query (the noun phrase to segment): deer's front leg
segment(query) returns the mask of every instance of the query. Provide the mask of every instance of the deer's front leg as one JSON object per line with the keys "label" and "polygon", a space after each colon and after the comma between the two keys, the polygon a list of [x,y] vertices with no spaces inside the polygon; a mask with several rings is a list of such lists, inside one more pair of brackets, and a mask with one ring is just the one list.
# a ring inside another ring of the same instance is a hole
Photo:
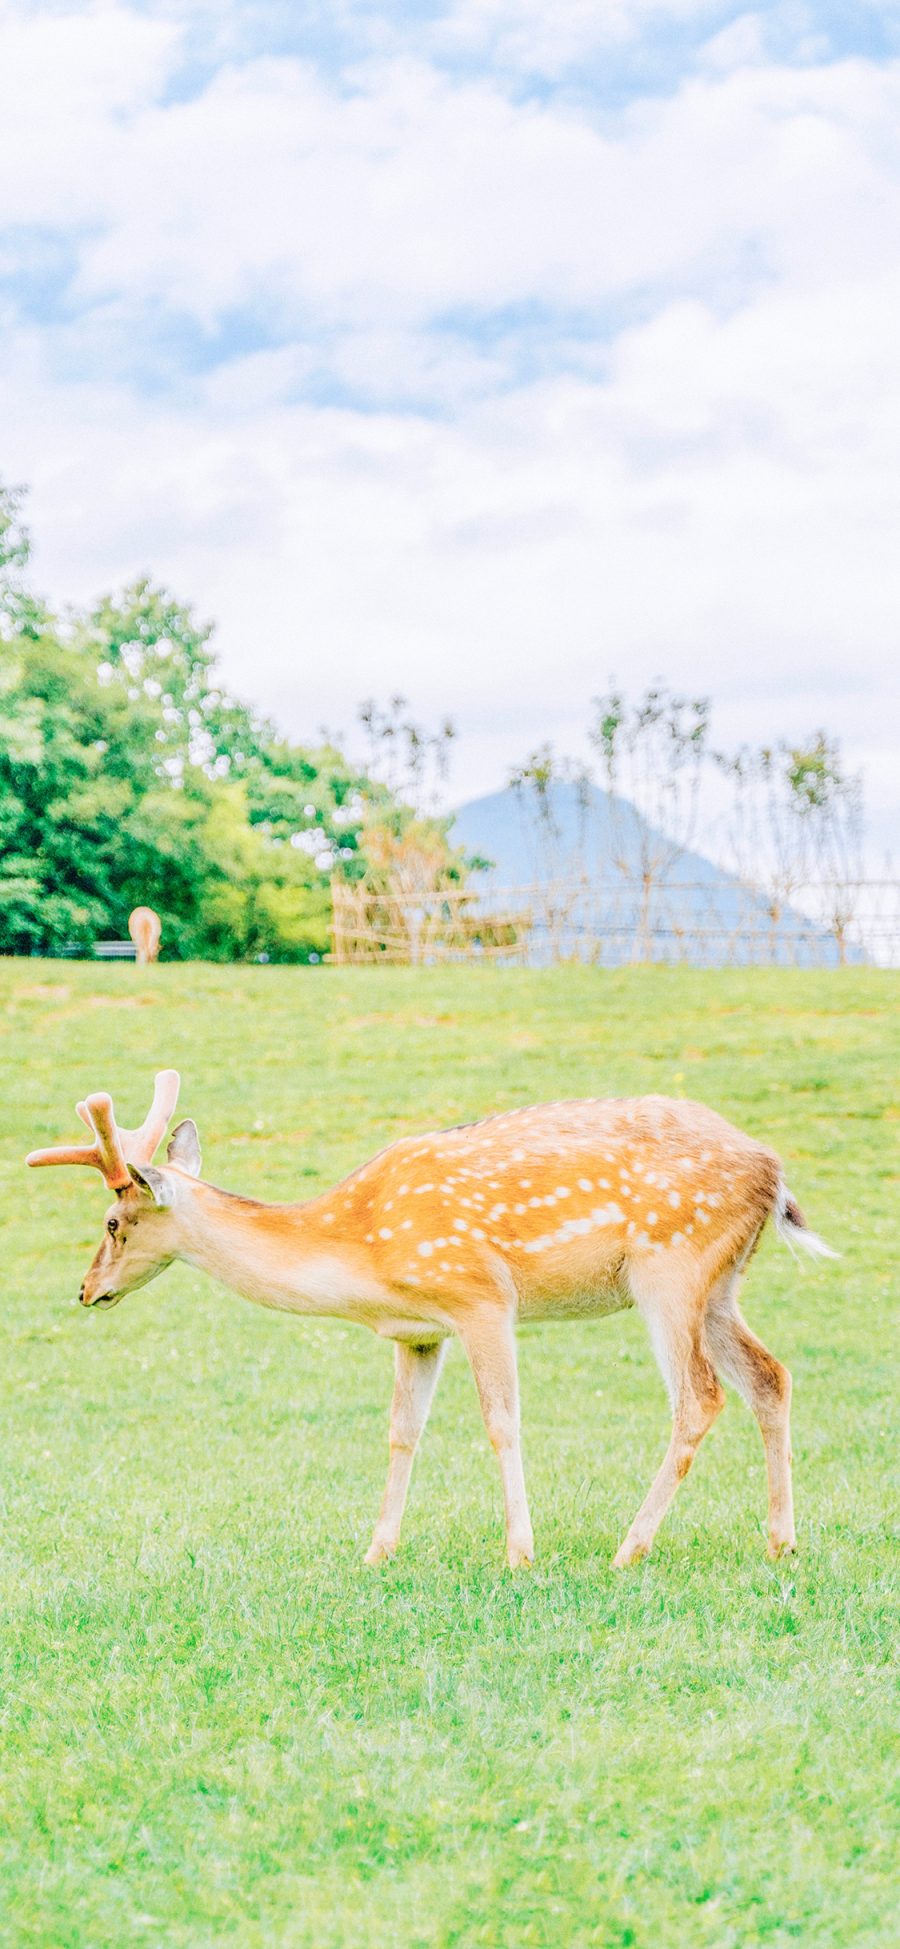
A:
{"label": "deer's front leg", "polygon": [[394,1554],[398,1546],[402,1520],[415,1451],[430,1409],[446,1348],[446,1342],[417,1346],[395,1342],[395,1377],[390,1419],[390,1459],[387,1481],[380,1513],[365,1560],[367,1564],[376,1565]]}
{"label": "deer's front leg", "polygon": [[482,1311],[460,1330],[475,1379],[487,1433],[499,1463],[505,1504],[507,1557],[511,1568],[530,1566],[534,1557],[534,1542],[525,1486],[521,1449],[518,1381],[515,1339],[511,1316],[493,1307]]}

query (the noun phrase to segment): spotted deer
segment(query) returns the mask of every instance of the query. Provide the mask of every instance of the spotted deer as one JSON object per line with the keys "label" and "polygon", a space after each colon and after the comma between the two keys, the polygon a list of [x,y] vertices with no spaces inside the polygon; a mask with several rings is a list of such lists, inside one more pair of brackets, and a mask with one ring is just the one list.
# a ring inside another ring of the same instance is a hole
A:
{"label": "spotted deer", "polygon": [[134,909],[128,917],[128,933],[135,947],[137,964],[143,965],[157,961],[159,952],[161,933],[161,921],[159,915],[147,906],[141,906]]}
{"label": "spotted deer", "polygon": [[812,1232],[787,1190],[777,1156],[703,1105],[660,1097],[562,1102],[502,1113],[468,1125],[396,1141],[333,1189],[305,1203],[270,1204],[228,1193],[202,1180],[197,1126],[189,1118],[176,1125],[162,1168],[152,1162],[176,1105],[180,1078],[170,1069],[157,1075],[152,1106],[139,1129],[120,1129],[108,1094],[94,1094],[76,1108],[92,1135],[89,1144],[31,1152],[28,1165],[80,1164],[96,1167],[114,1198],[106,1214],[104,1236],[79,1293],[85,1307],[109,1308],[180,1258],[261,1305],[301,1314],[328,1315],[363,1325],[396,1344],[387,1486],[366,1561],[374,1565],[396,1551],[414,1454],[428,1415],[448,1340],[457,1335],[470,1362],[504,1492],[508,1562],[514,1567],[532,1563],[534,1547],[521,1458],[515,1330],[517,1320],[582,1319],[636,1306],[645,1321],[672,1402],[673,1426],[666,1457],[613,1562],[620,1568],[642,1558],[724,1399],[720,1376],[738,1388],[759,1422],[768,1470],[770,1555],[795,1548],[789,1425],[791,1375],[748,1328],[738,1307],[738,1284],[769,1217],[786,1243],[827,1258],[837,1256]]}

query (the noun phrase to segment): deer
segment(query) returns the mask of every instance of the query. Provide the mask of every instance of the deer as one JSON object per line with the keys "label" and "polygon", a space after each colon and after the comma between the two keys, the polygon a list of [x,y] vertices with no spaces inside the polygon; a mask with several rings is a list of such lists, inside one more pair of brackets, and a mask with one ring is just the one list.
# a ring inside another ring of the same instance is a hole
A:
{"label": "deer", "polygon": [[139,906],[130,913],[128,921],[128,933],[135,947],[137,965],[145,965],[155,962],[158,958],[161,934],[161,921],[159,916],[151,907]]}
{"label": "deer", "polygon": [[100,1245],[79,1290],[81,1304],[96,1311],[109,1309],[180,1260],[264,1307],[358,1323],[395,1344],[387,1484],[365,1562],[376,1566],[396,1553],[412,1468],[450,1339],[463,1342],[503,1486],[507,1563],[514,1569],[534,1562],[534,1540],[523,1471],[515,1331],[518,1321],[587,1320],[634,1306],[643,1318],[670,1398],[673,1425],[665,1458],[612,1562],[619,1569],[643,1559],[699,1447],[724,1405],[722,1378],[734,1386],[758,1421],[768,1474],[768,1551],[774,1559],[795,1549],[790,1436],[791,1374],[746,1325],[738,1303],[740,1281],[770,1218],[784,1243],[818,1257],[838,1257],[807,1225],[773,1152],[700,1103],[657,1096],[544,1103],[419,1136],[402,1136],[327,1192],[303,1202],[269,1203],[231,1193],[201,1179],[201,1142],[193,1118],[177,1122],[162,1165],[153,1161],[176,1107],[180,1076],[172,1069],[157,1073],[151,1107],[138,1129],[121,1128],[108,1093],[94,1093],[76,1106],[91,1141],[32,1151],[28,1166],[80,1165],[96,1168],[112,1196]]}

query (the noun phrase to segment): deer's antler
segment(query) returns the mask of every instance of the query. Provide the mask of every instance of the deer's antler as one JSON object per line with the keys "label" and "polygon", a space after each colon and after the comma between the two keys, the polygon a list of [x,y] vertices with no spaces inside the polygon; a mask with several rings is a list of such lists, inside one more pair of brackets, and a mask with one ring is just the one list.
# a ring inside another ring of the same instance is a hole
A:
{"label": "deer's antler", "polygon": [[131,1181],[127,1160],[139,1165],[150,1163],[163,1136],[177,1101],[180,1079],[177,1070],[165,1070],[156,1075],[152,1104],[142,1124],[135,1130],[120,1129],[116,1122],[112,1100],[107,1093],[95,1093],[76,1105],[78,1115],[93,1133],[95,1141],[91,1145],[55,1147],[33,1151],[25,1160],[33,1167],[60,1164],[88,1165],[99,1169],[110,1190],[123,1190]]}
{"label": "deer's antler", "polygon": [[149,1110],[142,1124],[133,1131],[121,1130],[120,1134],[126,1157],[138,1165],[150,1163],[163,1137],[177,1103],[180,1084],[179,1072],[173,1069],[159,1071],[155,1078],[153,1099]]}

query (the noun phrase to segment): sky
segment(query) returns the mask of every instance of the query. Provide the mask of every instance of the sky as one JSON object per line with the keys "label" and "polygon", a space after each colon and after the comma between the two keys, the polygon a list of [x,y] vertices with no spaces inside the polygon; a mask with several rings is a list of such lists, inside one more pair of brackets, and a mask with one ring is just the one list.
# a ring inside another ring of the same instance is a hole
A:
{"label": "sky", "polygon": [[718,743],[791,737],[824,725],[865,775],[874,861],[890,843],[897,798],[900,367],[900,0],[782,0],[749,10],[720,0],[292,0],[0,3],[0,477],[29,485],[35,582],[54,599],[83,602],[146,572],[214,619],[227,682],[302,739],[351,726],[359,699],[401,691],[426,723],[449,711],[460,729],[450,795],[492,789],[540,741],[581,755],[593,699],[613,675],[633,693],[654,679],[713,696]]}

